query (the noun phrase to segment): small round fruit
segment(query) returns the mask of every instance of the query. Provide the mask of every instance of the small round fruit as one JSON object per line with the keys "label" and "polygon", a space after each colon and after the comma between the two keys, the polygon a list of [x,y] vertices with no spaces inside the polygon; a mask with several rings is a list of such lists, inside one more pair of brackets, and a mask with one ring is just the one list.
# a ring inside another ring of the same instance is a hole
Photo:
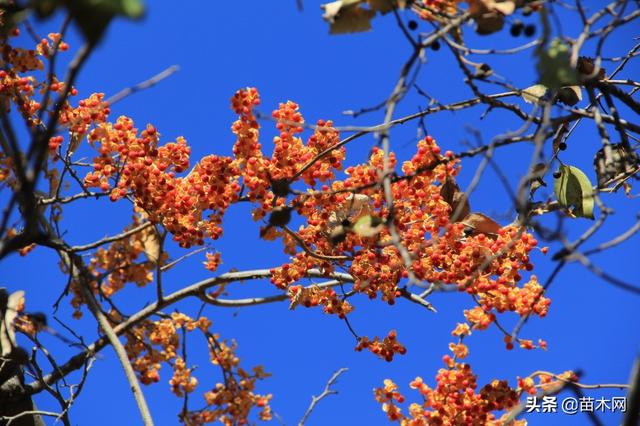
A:
{"label": "small round fruit", "polygon": [[524,32],[525,36],[530,37],[531,37],[535,34],[536,30],[536,26],[533,24],[529,24],[524,27]]}
{"label": "small round fruit", "polygon": [[524,24],[520,21],[515,21],[511,27],[510,29],[510,33],[513,37],[517,37],[521,35],[524,28]]}

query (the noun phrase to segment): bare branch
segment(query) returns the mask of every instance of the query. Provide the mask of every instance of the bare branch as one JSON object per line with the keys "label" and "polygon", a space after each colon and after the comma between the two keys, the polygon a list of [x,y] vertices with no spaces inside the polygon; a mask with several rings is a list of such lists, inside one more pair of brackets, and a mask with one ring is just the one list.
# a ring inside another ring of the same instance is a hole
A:
{"label": "bare branch", "polygon": [[334,385],[340,375],[344,373],[349,370],[346,368],[341,368],[335,372],[327,382],[323,391],[320,395],[316,396],[312,396],[312,400],[301,420],[299,421],[298,426],[303,426],[307,420],[312,411],[321,400],[330,395],[339,393],[336,391],[331,389],[331,386]]}
{"label": "bare branch", "polygon": [[179,65],[173,65],[154,76],[148,79],[131,87],[124,89],[112,96],[105,101],[110,104],[114,104],[120,101],[126,97],[137,92],[142,90],[147,89],[155,85],[161,81],[167,78],[179,70]]}

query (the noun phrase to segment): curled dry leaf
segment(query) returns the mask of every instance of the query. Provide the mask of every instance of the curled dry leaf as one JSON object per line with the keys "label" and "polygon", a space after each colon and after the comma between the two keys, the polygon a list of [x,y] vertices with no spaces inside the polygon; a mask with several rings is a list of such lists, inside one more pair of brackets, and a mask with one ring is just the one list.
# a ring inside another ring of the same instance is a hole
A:
{"label": "curled dry leaf", "polygon": [[160,256],[161,250],[161,241],[156,231],[153,227],[149,227],[141,231],[141,240],[143,244],[143,248],[146,256],[148,260],[156,264]]}
{"label": "curled dry leaf", "polygon": [[362,0],[341,0],[321,5],[321,7],[324,11],[323,18],[330,23],[330,34],[341,34],[367,31],[371,29],[371,25],[370,21],[376,14],[375,10],[362,8],[361,6]]}
{"label": "curled dry leaf", "polygon": [[535,165],[531,174],[530,185],[530,197],[532,197],[536,190],[543,186],[547,186],[543,179],[542,179],[547,170],[547,167],[545,163],[539,163]]}
{"label": "curled dry leaf", "polygon": [[605,188],[616,180],[624,178],[638,172],[638,168],[640,165],[640,160],[634,150],[629,146],[622,143],[611,145],[610,160],[607,161],[604,147],[597,152],[594,161],[594,167],[596,172],[599,188]]}
{"label": "curled dry leaf", "polygon": [[[4,357],[8,356],[17,345],[15,337],[15,330],[14,321],[24,303],[24,291],[20,290],[8,296],[5,306],[0,307],[0,334],[0,343],[1,355]],[[6,295],[6,289],[0,289],[0,292],[2,292]]]}
{"label": "curled dry leaf", "polygon": [[295,293],[291,291],[291,287],[289,287],[288,295],[290,299],[289,310],[293,310],[298,306],[300,302],[300,298],[303,292],[304,291],[299,291],[295,292]]}
{"label": "curled dry leaf", "polygon": [[601,67],[596,71],[595,64],[593,58],[583,56],[579,57],[576,65],[576,69],[578,72],[579,76],[582,81],[594,79],[597,80],[602,80],[606,78],[606,70]]}
{"label": "curled dry leaf", "polygon": [[57,169],[52,169],[47,173],[47,177],[49,181],[49,195],[48,193],[49,198],[52,198],[56,196],[60,183],[59,173]]}
{"label": "curled dry leaf", "polygon": [[542,99],[546,95],[548,90],[547,87],[542,84],[535,84],[522,90],[521,96],[524,101],[531,104],[535,104],[539,103]]}
{"label": "curled dry leaf", "polygon": [[[558,89],[555,100],[570,106],[573,106],[582,100],[582,90],[580,86],[574,85],[570,86],[564,86]],[[527,88],[522,91],[521,96],[525,102],[533,104],[539,104],[545,98],[548,93],[548,88],[542,84],[537,84]]]}
{"label": "curled dry leaf", "polygon": [[485,215],[481,213],[474,212],[466,216],[462,221],[462,223],[472,230],[474,234],[481,233],[491,235],[497,235],[501,227],[497,222]]}
{"label": "curled dry leaf", "polygon": [[481,35],[489,35],[502,29],[504,25],[504,16],[510,15],[515,11],[516,5],[514,0],[471,0],[469,3],[469,12],[476,23],[476,32]]}
{"label": "curled dry leaf", "polygon": [[457,214],[457,219],[466,217],[470,212],[470,205],[468,200],[463,191],[461,191],[454,177],[448,175],[444,183],[441,188],[440,194],[443,198],[451,207],[450,218],[453,218],[461,203],[465,202],[461,208],[460,206],[461,211]]}
{"label": "curled dry leaf", "polygon": [[582,100],[582,90],[580,86],[575,85],[571,86],[566,86],[559,89],[557,95],[557,100],[569,106],[575,105]]}
{"label": "curled dry leaf", "polygon": [[71,154],[75,153],[80,144],[82,140],[82,136],[76,133],[72,133],[70,137],[69,148],[69,153]]}
{"label": "curled dry leaf", "polygon": [[562,143],[569,130],[569,124],[565,122],[561,124],[557,130],[556,130],[554,138],[552,142],[552,146],[554,154],[556,154],[559,152],[561,144]]}
{"label": "curled dry leaf", "polygon": [[407,0],[366,0],[370,8],[383,14],[385,14],[391,11],[395,8],[400,9],[404,9],[407,4]]}

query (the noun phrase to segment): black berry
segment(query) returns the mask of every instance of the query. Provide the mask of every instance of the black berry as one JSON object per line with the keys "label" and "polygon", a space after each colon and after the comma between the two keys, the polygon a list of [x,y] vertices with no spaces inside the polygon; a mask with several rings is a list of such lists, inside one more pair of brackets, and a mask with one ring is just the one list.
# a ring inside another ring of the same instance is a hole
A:
{"label": "black berry", "polygon": [[558,149],[562,151],[566,150],[567,148],[567,144],[564,142],[562,142],[558,144]]}
{"label": "black berry", "polygon": [[517,37],[521,35],[524,28],[524,24],[520,21],[515,21],[511,27],[510,29],[510,33],[513,37]]}
{"label": "black berry", "polygon": [[553,177],[556,179],[559,179],[561,176],[562,175],[560,171],[557,171],[553,173]]}
{"label": "black berry", "polygon": [[436,51],[440,49],[440,42],[438,40],[434,40],[436,41],[432,42],[430,46],[432,50]]}
{"label": "black berry", "polygon": [[269,217],[268,221],[270,226],[276,226],[280,227],[284,226],[288,224],[291,218],[291,208],[286,206],[284,207],[275,207],[272,211]]}
{"label": "black berry", "polygon": [[408,23],[408,28],[411,30],[416,30],[418,27],[418,23],[414,20],[410,20]]}
{"label": "black berry", "polygon": [[533,24],[529,24],[524,27],[524,32],[525,36],[530,37],[531,37],[535,34],[536,30],[536,26]]}
{"label": "black berry", "polygon": [[280,179],[276,179],[271,181],[271,187],[274,194],[279,197],[286,197],[290,193],[290,189],[289,180],[286,178],[282,178]]}

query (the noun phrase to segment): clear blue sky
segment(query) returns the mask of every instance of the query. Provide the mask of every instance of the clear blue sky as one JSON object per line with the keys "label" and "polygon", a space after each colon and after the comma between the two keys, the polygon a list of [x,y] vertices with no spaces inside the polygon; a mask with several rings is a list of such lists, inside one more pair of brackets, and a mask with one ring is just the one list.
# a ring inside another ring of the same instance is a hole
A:
{"label": "clear blue sky", "polygon": [[[352,120],[341,111],[371,106],[389,95],[410,49],[391,16],[375,18],[373,32],[346,36],[329,36],[317,2],[306,1],[304,12],[297,11],[294,1],[249,1],[241,2],[151,2],[143,22],[116,21],[90,59],[76,86],[86,96],[95,91],[111,94],[146,79],[173,64],[181,66],[179,72],[152,89],[133,95],[113,107],[113,118],[126,113],[139,125],[154,123],[167,142],[182,134],[191,145],[193,161],[209,153],[229,154],[234,140],[229,127],[235,118],[227,101],[239,87],[256,86],[262,94],[261,112],[268,113],[288,98],[299,103],[306,120],[333,119],[338,125],[381,123],[380,112]],[[418,374],[431,385],[450,341],[450,331],[474,302],[463,294],[435,294],[431,300],[439,311],[437,315],[402,300],[392,307],[363,297],[354,299],[356,310],[350,318],[358,334],[374,336],[396,329],[409,352],[390,364],[364,352],[354,353],[355,342],[343,322],[316,309],[289,310],[286,302],[238,310],[208,307],[205,311],[221,336],[236,339],[244,366],[262,365],[274,375],[260,384],[258,392],[273,393],[272,407],[286,425],[297,424],[314,394],[318,394],[331,374],[340,367],[350,368],[335,387],[340,393],[323,400],[311,416],[308,425],[380,425],[388,423],[371,391],[389,377],[398,383],[411,401],[420,398],[407,385]],[[483,385],[494,378],[514,380],[540,369],[559,373],[569,369],[582,370],[584,383],[625,383],[638,348],[637,297],[601,281],[577,264],[565,267],[547,295],[553,300],[548,318],[532,320],[523,331],[523,337],[548,340],[549,351],[505,351],[501,334],[494,329],[476,333],[467,340],[471,353],[469,360]],[[70,414],[73,424],[100,426],[139,424],[139,415],[123,373],[111,349],[99,354],[84,390]],[[224,255],[221,270],[272,267],[286,262],[279,243],[259,240],[259,225],[251,221],[248,206],[234,206],[225,218],[225,236],[212,246]],[[26,290],[28,310],[47,312],[67,280],[58,270],[56,253],[39,247],[25,259],[14,256],[0,264],[0,285]],[[461,152],[472,138],[464,126],[480,129],[485,141],[519,126],[508,114],[498,112],[479,122],[482,108],[466,112],[440,114],[426,118],[425,125],[443,148]],[[66,210],[62,224],[71,243],[86,243],[121,230],[131,219],[129,204],[88,201]],[[427,53],[427,63],[417,81],[419,86],[443,103],[472,98],[450,54],[444,49]],[[504,225],[513,219],[509,198],[490,169],[471,199],[473,210],[491,215]],[[597,265],[623,280],[638,283],[637,257],[640,239],[637,235],[621,247],[593,258]],[[164,367],[160,383],[144,389],[157,425],[176,425],[181,403],[169,390],[170,369]],[[591,160],[600,143],[592,123],[581,124],[562,159],[580,167],[595,181]],[[617,213],[586,247],[607,240],[633,225],[640,201],[617,195],[603,198]],[[518,56],[497,58],[495,71],[521,88],[536,83],[531,51]],[[166,291],[172,291],[211,275],[201,266],[202,256],[195,256],[165,275]],[[531,147],[514,147],[499,151],[495,157],[514,186],[528,166]],[[189,343],[200,384],[193,399],[219,380],[216,370],[206,364],[207,353],[203,342],[192,338]],[[141,291],[132,285],[114,299],[130,314],[155,299],[152,287]],[[392,131],[392,145],[402,159],[413,154],[417,124],[412,122]],[[605,45],[608,57],[624,54],[635,42],[633,24],[617,32]],[[507,32],[479,39],[466,27],[470,47],[503,47],[520,45],[524,40],[509,37]],[[232,296],[275,294],[275,290],[266,280],[230,286]],[[582,425],[589,421],[586,417],[557,414],[531,418],[533,424]],[[90,315],[74,322],[65,308],[58,314],[92,342],[98,330]],[[351,163],[362,162],[375,140],[372,135],[353,142],[347,151]],[[397,117],[425,107],[425,99],[412,93],[399,107]],[[538,253],[534,258],[536,276],[546,279],[555,263]],[[574,239],[592,223],[579,218],[565,223],[569,236]],[[52,338],[43,337],[61,361],[73,353]],[[462,188],[468,184],[479,160],[463,161]],[[268,147],[275,132],[271,122],[263,122],[263,143]],[[632,61],[619,78],[638,76],[639,67]],[[587,391],[588,396],[622,396],[622,391]],[[41,409],[57,409],[49,398],[37,397]],[[198,305],[189,301],[179,307],[194,316]],[[607,414],[600,417],[606,425],[618,424],[619,417]],[[572,36],[578,35],[575,23],[566,21],[563,29]],[[58,28],[50,22],[36,28],[42,34]],[[78,35],[69,38],[73,50],[80,45]],[[516,318],[507,316],[501,321],[511,326]],[[428,31],[430,26],[421,22],[419,30]],[[525,22],[538,22],[534,15]]]}

